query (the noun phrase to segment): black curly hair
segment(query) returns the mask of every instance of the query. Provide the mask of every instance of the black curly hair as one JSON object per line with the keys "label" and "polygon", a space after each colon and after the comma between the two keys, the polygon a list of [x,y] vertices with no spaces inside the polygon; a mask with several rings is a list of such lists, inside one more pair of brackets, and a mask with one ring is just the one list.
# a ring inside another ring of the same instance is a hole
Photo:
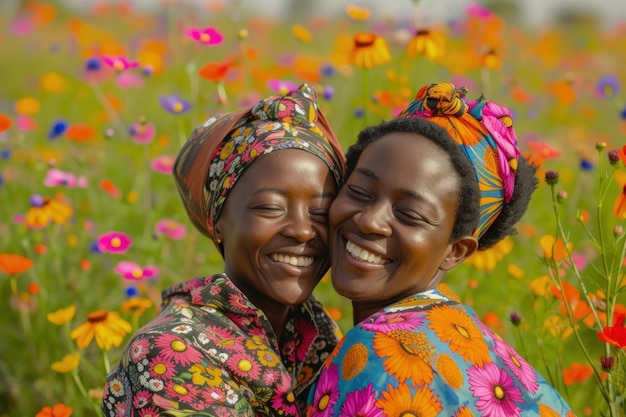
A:
{"label": "black curly hair", "polygon": [[[423,118],[399,117],[388,121],[384,121],[377,125],[365,127],[358,135],[357,141],[349,147],[346,153],[346,178],[350,176],[357,164],[361,154],[368,145],[388,134],[401,132],[419,134],[431,140],[445,151],[449,156],[452,164],[460,179],[458,203],[456,213],[456,221],[450,239],[472,235],[478,224],[480,213],[480,194],[473,166],[459,146],[449,135],[444,128],[435,123]],[[493,246],[508,235],[517,233],[514,227],[524,214],[527,208],[532,194],[538,185],[538,180],[535,175],[537,167],[530,164],[524,157],[519,158],[514,190],[511,200],[503,205],[503,209],[492,224],[478,241],[478,250],[484,250]]]}

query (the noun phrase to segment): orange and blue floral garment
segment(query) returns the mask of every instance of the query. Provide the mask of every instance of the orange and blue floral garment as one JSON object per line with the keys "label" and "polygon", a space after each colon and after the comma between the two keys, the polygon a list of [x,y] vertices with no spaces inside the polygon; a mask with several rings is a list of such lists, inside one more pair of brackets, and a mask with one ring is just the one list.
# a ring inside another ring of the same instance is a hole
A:
{"label": "orange and blue floral garment", "polygon": [[120,362],[108,376],[101,405],[104,415],[113,417],[132,416],[274,416],[289,417],[303,414],[311,386],[325,360],[336,345],[340,335],[337,325],[327,314],[319,302],[312,298],[294,310],[286,322],[281,341],[277,340],[269,321],[223,273],[211,277],[199,278],[172,286],[163,293],[163,304],[158,316],[135,334],[124,351]]}
{"label": "orange and blue floral garment", "polygon": [[467,417],[472,416],[507,417],[522,416],[575,416],[568,404],[550,384],[510,346],[479,320],[470,308],[460,303],[457,296],[444,286],[406,298],[369,317],[349,331],[332,354],[310,395],[307,416],[359,416],[363,417],[422,416]]}

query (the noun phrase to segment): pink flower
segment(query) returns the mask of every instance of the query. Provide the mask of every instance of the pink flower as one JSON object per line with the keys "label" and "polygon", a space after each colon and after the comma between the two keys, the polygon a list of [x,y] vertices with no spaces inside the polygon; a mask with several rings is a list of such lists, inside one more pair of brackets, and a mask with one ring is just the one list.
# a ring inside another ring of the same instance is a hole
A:
{"label": "pink flower", "polygon": [[102,235],[98,237],[97,243],[97,247],[101,252],[114,253],[123,253],[131,246],[132,242],[131,238],[127,235],[123,233],[114,231]]}
{"label": "pink flower", "polygon": [[470,3],[472,4],[468,5],[467,10],[468,15],[481,19],[485,20],[490,18],[493,16],[493,12],[488,9],[487,9],[476,3]]}
{"label": "pink flower", "polygon": [[163,219],[158,221],[155,227],[155,235],[163,235],[170,239],[174,240],[178,240],[183,238],[187,235],[187,230],[186,226],[173,220],[169,219]]}
{"label": "pink flower", "polygon": [[136,74],[129,72],[122,72],[117,78],[117,82],[118,86],[122,89],[138,88],[142,87],[144,83],[144,78]]}
{"label": "pink flower", "polygon": [[108,66],[119,72],[124,71],[128,69],[138,67],[139,63],[136,61],[131,61],[121,56],[103,56],[102,61]]}
{"label": "pink flower", "polygon": [[29,131],[34,130],[37,126],[37,124],[35,120],[25,115],[21,114],[17,116],[17,122],[16,124],[18,129],[22,131]]}
{"label": "pink flower", "polygon": [[223,36],[215,27],[199,28],[194,27],[190,28],[184,30],[185,35],[190,38],[201,44],[211,46],[220,44],[223,40]]}
{"label": "pink flower", "polygon": [[158,268],[154,266],[148,266],[144,268],[133,262],[127,261],[119,261],[113,271],[118,274],[127,280],[136,281],[140,281],[145,279],[152,278],[157,276],[159,272]]}
{"label": "pink flower", "polygon": [[470,390],[476,400],[475,405],[484,417],[508,416],[512,417],[521,415],[519,405],[523,400],[522,392],[515,384],[513,379],[505,369],[500,369],[496,363],[488,363],[481,367],[477,366],[472,366],[467,372],[469,379]]}
{"label": "pink flower", "polygon": [[43,184],[49,187],[64,186],[69,188],[73,188],[77,187],[82,188],[87,188],[87,179],[83,176],[76,177],[74,174],[62,171],[55,168],[53,168],[48,170],[46,177]]}
{"label": "pink flower", "polygon": [[267,83],[268,87],[272,90],[282,95],[284,95],[293,90],[297,89],[298,85],[293,82],[288,80],[284,80],[270,79]]}
{"label": "pink flower", "polygon": [[171,174],[175,160],[175,156],[165,155],[155,157],[151,160],[150,165],[151,169],[157,172],[164,174]]}
{"label": "pink flower", "polygon": [[156,129],[153,125],[149,123],[135,122],[129,128],[129,132],[131,136],[133,141],[138,144],[147,144],[151,142],[154,138],[156,133]]}
{"label": "pink flower", "polygon": [[[337,387],[339,376],[338,369],[336,364],[332,364],[329,368],[321,374],[316,387],[313,399],[313,403],[308,407],[312,417],[325,417],[331,414],[336,403],[339,397],[339,391]],[[320,405],[322,399],[326,403],[321,406]]]}

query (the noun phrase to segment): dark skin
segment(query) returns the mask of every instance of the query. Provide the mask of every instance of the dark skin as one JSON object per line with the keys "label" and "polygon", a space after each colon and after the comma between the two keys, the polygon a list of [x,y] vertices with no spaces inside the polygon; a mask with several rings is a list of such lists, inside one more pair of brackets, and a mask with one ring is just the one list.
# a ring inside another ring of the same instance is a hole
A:
{"label": "dark skin", "polygon": [[459,181],[446,152],[424,136],[410,133],[391,133],[370,144],[363,152],[356,167],[330,208],[330,242],[333,285],[338,293],[352,300],[355,325],[383,308],[410,295],[434,288],[443,280],[445,272],[457,265],[477,249],[477,240],[470,236],[450,240],[456,216]]}
{"label": "dark skin", "polygon": [[337,192],[337,188],[331,172],[322,160],[308,152],[296,149],[288,149],[273,152],[263,156],[253,163],[239,179],[228,196],[216,226],[216,237],[221,240],[224,250],[225,272],[236,286],[247,296],[252,303],[266,314],[279,339],[291,307],[305,302],[329,267],[327,242],[328,232],[328,209]]}

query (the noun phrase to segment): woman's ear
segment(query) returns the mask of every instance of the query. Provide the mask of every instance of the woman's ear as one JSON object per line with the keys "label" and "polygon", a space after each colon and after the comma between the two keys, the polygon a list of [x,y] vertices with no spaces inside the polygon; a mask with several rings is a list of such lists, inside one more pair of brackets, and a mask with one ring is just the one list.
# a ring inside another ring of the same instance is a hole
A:
{"label": "woman's ear", "polygon": [[448,247],[448,252],[442,261],[439,268],[444,271],[448,271],[460,263],[475,252],[478,247],[478,241],[473,237],[467,236],[454,240]]}

